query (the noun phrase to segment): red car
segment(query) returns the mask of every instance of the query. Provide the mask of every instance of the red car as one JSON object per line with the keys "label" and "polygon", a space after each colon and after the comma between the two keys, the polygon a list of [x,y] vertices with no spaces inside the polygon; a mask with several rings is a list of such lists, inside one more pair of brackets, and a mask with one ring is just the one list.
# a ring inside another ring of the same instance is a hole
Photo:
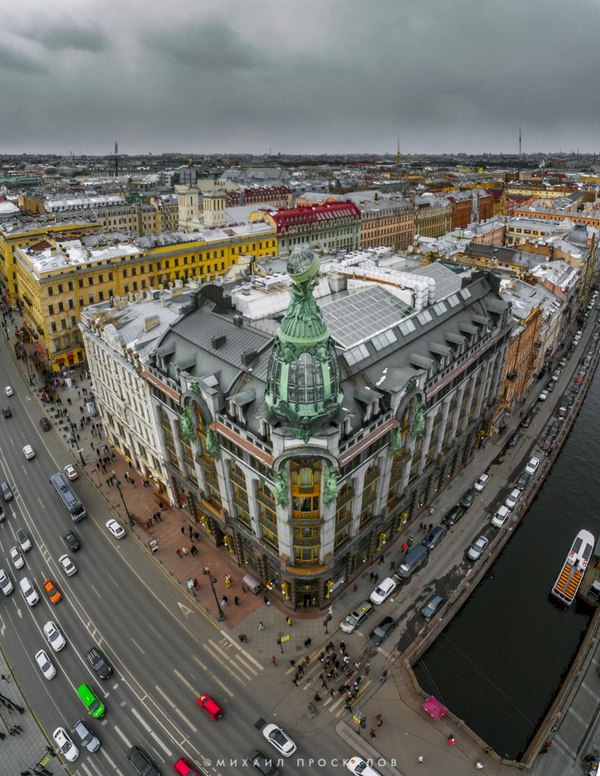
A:
{"label": "red car", "polygon": [[205,710],[212,720],[219,720],[223,715],[224,711],[214,700],[210,694],[202,694],[197,700],[198,705]]}
{"label": "red car", "polygon": [[174,771],[181,776],[205,776],[198,770],[196,770],[189,765],[188,761],[184,758],[180,758],[173,766]]}

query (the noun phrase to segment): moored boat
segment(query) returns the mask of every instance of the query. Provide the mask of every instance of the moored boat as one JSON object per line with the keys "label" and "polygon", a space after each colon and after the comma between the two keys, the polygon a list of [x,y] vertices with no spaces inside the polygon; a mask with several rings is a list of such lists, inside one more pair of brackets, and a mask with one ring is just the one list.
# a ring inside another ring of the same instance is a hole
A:
{"label": "moored boat", "polygon": [[572,603],[581,583],[589,562],[595,543],[595,538],[589,531],[582,529],[578,533],[571,547],[560,572],[552,588],[552,595],[568,606]]}

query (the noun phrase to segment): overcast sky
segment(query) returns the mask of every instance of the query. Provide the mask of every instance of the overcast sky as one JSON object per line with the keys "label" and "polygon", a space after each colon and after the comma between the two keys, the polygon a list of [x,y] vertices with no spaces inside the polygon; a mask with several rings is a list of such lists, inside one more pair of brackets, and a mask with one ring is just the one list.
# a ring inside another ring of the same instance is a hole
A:
{"label": "overcast sky", "polygon": [[253,0],[19,0],[0,7],[0,152],[111,153],[116,139],[122,153],[177,151],[188,153],[276,153],[395,152],[398,137],[402,152],[517,152],[519,126],[523,127],[523,151],[598,150],[600,110],[600,0]]}

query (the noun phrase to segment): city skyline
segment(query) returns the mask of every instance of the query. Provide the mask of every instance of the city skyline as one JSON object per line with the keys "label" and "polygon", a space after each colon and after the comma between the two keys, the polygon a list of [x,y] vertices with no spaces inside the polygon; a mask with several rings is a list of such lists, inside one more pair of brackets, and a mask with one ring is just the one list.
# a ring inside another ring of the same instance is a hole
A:
{"label": "city skyline", "polygon": [[395,153],[398,137],[401,153],[518,153],[520,127],[523,153],[568,151],[596,152],[595,126],[600,103],[593,76],[600,57],[595,41],[596,24],[583,24],[581,19],[598,20],[599,0],[576,0],[567,7],[552,0],[532,0],[524,6],[515,0],[490,0],[483,5],[475,0],[427,0],[416,5],[405,0],[382,0],[368,7],[356,0],[332,0],[325,4],[307,0],[300,7],[264,0],[248,4],[235,0],[224,0],[217,6],[185,0],[169,8],[168,22],[163,4],[90,0],[83,8],[72,0],[58,0],[50,7],[38,0],[4,8],[4,35],[0,47],[0,85],[4,97],[0,123],[0,153],[110,154],[117,138],[121,153],[136,154],[181,150],[186,153],[376,153]]}

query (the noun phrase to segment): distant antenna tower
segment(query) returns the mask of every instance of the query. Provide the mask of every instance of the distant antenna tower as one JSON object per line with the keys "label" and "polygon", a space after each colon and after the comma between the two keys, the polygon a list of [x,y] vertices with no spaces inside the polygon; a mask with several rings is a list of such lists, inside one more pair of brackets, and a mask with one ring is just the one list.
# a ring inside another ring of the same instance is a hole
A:
{"label": "distant antenna tower", "polygon": [[521,127],[519,127],[519,156],[523,155],[522,154],[522,142]]}
{"label": "distant antenna tower", "polygon": [[119,142],[115,141],[114,153],[115,157],[115,163],[114,167],[115,171],[115,177],[118,177],[119,172],[118,165],[118,143]]}

